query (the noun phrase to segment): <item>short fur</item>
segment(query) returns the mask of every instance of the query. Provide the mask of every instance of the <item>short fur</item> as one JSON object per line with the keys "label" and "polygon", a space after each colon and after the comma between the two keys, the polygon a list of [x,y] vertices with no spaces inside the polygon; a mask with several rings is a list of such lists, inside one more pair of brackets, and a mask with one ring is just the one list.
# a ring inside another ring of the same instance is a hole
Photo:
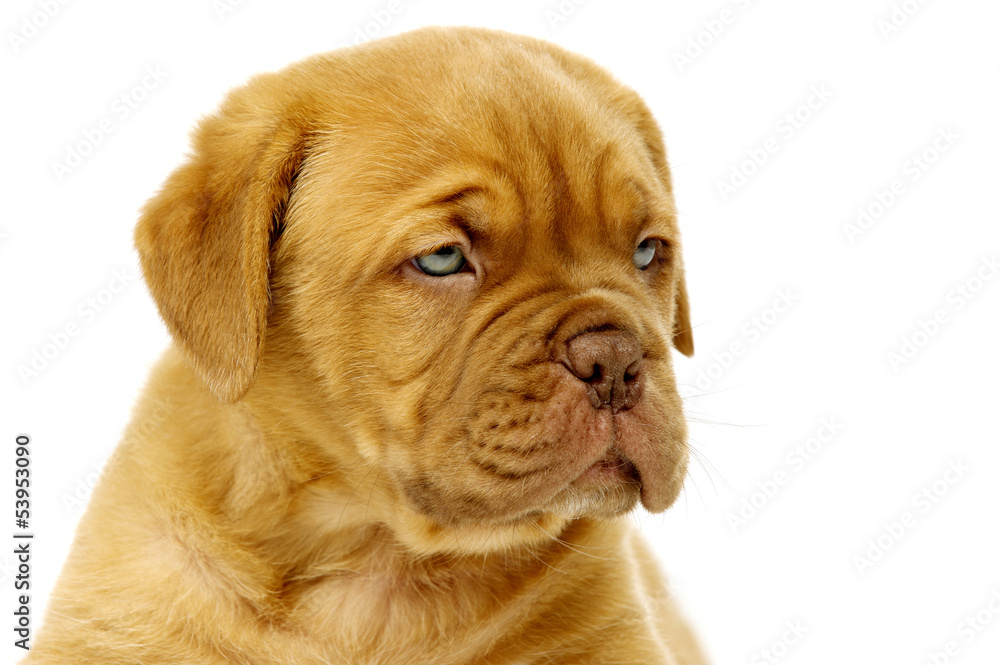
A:
{"label": "short fur", "polygon": [[[651,557],[626,515],[640,500],[652,512],[667,509],[681,489],[687,461],[686,430],[672,371],[670,347],[693,352],[671,183],[659,130],[641,99],[591,62],[539,40],[480,29],[434,28],[317,56],[276,73],[259,76],[234,92],[194,133],[193,154],[146,206],[135,235],[147,284],[176,342],[154,369],[130,426],[91,500],[29,663],[460,665],[542,663],[698,664],[704,662]],[[604,331],[627,336],[642,348],[641,400],[618,413],[588,398],[587,384],[567,370],[566,347],[580,335]],[[449,244],[459,244],[473,269],[443,278],[423,274],[410,259]],[[651,237],[661,241],[650,269],[638,270],[631,260],[638,243]]]}

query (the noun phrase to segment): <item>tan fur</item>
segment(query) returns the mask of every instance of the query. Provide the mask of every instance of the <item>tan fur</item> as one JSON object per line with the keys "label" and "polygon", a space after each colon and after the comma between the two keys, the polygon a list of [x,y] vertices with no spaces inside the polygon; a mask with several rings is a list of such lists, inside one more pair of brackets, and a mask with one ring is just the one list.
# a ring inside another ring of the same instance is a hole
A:
{"label": "tan fur", "polygon": [[[29,663],[195,663],[413,665],[557,663],[699,664],[703,658],[626,513],[640,501],[654,512],[665,509],[679,493],[687,461],[684,421],[671,367],[670,346],[693,353],[671,184],[659,131],[641,99],[590,62],[538,40],[483,29],[427,29],[313,58],[235,90],[195,133],[193,154],[146,207],[135,234],[147,283],[176,342],[153,371],[128,434],[108,465],[81,525]],[[615,415],[593,406],[557,356],[576,335],[595,328],[628,331],[643,348],[643,393],[639,405]],[[437,279],[418,272],[410,258],[455,242],[469,255],[476,271]],[[614,448],[634,463],[642,479],[587,481],[580,475]],[[653,268],[641,273],[632,263],[633,248],[649,235],[664,241]]]}

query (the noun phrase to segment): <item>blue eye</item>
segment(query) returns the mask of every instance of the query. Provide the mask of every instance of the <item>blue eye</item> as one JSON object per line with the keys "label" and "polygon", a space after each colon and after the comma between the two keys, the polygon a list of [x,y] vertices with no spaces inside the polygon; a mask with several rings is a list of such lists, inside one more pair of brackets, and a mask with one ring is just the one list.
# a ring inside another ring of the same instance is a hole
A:
{"label": "blue eye", "polygon": [[653,239],[646,239],[638,245],[633,254],[633,264],[640,270],[645,270],[652,262],[655,257],[657,249],[660,245],[660,241]]}
{"label": "blue eye", "polygon": [[452,245],[441,248],[433,253],[414,258],[414,263],[423,273],[433,276],[444,276],[454,274],[462,270],[466,264],[466,258],[458,246]]}

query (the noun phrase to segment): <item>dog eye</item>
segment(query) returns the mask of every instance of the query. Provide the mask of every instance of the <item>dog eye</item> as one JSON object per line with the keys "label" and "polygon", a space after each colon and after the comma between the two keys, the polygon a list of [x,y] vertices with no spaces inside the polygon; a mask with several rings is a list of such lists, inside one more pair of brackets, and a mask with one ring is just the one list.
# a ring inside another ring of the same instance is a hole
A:
{"label": "dog eye", "polygon": [[466,258],[458,246],[452,245],[442,248],[432,253],[417,257],[413,260],[415,265],[424,273],[433,276],[444,276],[457,273],[466,266]]}
{"label": "dog eye", "polygon": [[646,239],[638,245],[633,254],[633,264],[640,270],[645,270],[652,262],[655,257],[657,249],[660,245],[660,241],[653,239]]}

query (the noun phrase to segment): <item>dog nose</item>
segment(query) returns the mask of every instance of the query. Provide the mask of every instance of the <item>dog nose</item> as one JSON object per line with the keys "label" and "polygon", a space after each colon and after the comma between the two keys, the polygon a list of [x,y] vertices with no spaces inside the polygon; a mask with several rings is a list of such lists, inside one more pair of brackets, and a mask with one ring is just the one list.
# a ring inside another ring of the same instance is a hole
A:
{"label": "dog nose", "polygon": [[614,414],[632,408],[637,404],[641,395],[640,371],[643,359],[641,346],[636,336],[631,333],[618,330],[586,332],[569,339],[566,359],[564,363],[575,376],[588,385],[588,393],[594,408],[610,407]]}

